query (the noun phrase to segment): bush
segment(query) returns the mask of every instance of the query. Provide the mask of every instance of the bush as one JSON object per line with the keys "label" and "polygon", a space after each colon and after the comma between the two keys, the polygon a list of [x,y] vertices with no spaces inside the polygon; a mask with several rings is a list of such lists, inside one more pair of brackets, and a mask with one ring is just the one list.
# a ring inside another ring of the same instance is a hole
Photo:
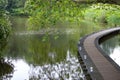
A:
{"label": "bush", "polygon": [[120,14],[119,16],[120,12],[120,6],[119,5],[109,4],[97,3],[99,4],[94,4],[92,5],[84,11],[84,16],[85,20],[89,20],[95,22],[104,23],[108,23],[110,25],[120,25]]}
{"label": "bush", "polygon": [[0,42],[2,39],[6,39],[8,36],[10,32],[10,23],[7,16],[4,11],[0,11],[1,15],[0,13]]}
{"label": "bush", "polygon": [[59,22],[63,23],[66,22],[80,22],[81,18],[80,20],[81,14],[82,16],[79,6],[81,5],[76,5],[78,4],[70,0],[45,0],[46,1],[42,0],[35,0],[37,1],[32,0],[28,0],[26,3],[25,8],[26,8],[26,12],[27,12],[32,15],[30,17],[28,21],[28,22],[30,25],[29,24],[29,29],[31,30],[33,29],[38,30],[44,27],[50,27],[55,25]]}

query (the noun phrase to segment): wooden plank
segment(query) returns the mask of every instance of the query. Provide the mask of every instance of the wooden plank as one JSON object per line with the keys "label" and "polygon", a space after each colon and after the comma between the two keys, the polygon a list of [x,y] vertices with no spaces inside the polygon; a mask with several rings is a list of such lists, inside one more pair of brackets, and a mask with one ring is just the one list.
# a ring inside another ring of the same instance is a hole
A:
{"label": "wooden plank", "polygon": [[[98,32],[99,33],[95,33],[86,37],[83,42],[83,46],[80,47],[84,48],[84,52],[85,51],[87,56],[89,57],[88,60],[91,60],[94,65],[89,65],[88,64],[87,60],[83,60],[86,65],[87,69],[88,69],[92,66],[93,68],[93,72],[91,73],[90,71],[88,72],[92,77],[93,80],[98,80],[102,79],[100,78],[95,77],[95,74],[97,74],[101,76],[103,80],[120,80],[120,70],[119,70],[112,64],[111,63],[106,57],[102,55],[102,54],[96,46],[97,42],[96,44],[95,41],[99,36],[103,36],[107,34],[108,36],[109,34],[110,33],[120,30],[120,27],[116,28],[114,28]],[[85,55],[83,51],[83,54],[79,54],[83,56],[84,55]],[[81,50],[78,51],[81,52]],[[97,69],[94,69],[95,68]]]}

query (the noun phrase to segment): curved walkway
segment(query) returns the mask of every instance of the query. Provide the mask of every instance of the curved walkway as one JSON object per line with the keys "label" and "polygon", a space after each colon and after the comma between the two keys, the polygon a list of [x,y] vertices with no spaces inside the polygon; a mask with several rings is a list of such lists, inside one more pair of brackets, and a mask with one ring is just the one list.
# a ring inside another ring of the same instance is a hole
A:
{"label": "curved walkway", "polygon": [[107,57],[106,57],[100,52],[103,52],[99,50],[102,50],[98,48],[100,47],[98,46],[100,38],[105,37],[103,36],[110,35],[111,33],[115,34],[113,33],[118,32],[119,34],[120,30],[120,27],[116,27],[118,28],[114,28],[101,31],[87,36],[81,39],[78,45],[79,63],[80,62],[82,68],[85,75],[87,79],[88,80],[120,80],[120,69],[118,69],[118,66],[114,65],[112,61],[108,60]]}

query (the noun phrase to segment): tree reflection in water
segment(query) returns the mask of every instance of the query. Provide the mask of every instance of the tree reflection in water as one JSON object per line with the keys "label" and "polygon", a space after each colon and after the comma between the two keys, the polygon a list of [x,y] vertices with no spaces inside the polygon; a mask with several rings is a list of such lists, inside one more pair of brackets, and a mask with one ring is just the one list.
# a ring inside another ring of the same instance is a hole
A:
{"label": "tree reflection in water", "polygon": [[83,74],[80,68],[80,65],[78,61],[75,56],[71,55],[70,54],[68,49],[67,54],[66,60],[63,61],[58,63],[52,64],[46,64],[42,66],[31,66],[30,74],[29,76],[29,80],[82,80],[83,76],[82,76]]}
{"label": "tree reflection in water", "polygon": [[8,60],[3,59],[5,58],[0,58],[0,80],[7,80],[11,78],[13,73],[14,67],[12,63]]}

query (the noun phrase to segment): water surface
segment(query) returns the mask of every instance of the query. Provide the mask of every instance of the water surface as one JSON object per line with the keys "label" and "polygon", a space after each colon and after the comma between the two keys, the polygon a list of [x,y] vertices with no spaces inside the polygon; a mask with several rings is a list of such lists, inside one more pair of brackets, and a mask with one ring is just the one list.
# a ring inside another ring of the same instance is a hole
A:
{"label": "water surface", "polygon": [[107,55],[116,63],[120,66],[120,34],[119,34],[115,36],[110,38],[110,39],[105,40],[107,41],[102,42],[100,46],[101,46],[102,49],[106,54]]}
{"label": "water surface", "polygon": [[[1,72],[2,74],[1,76],[0,74],[1,79],[6,80],[6,79],[17,80],[54,80],[78,80],[83,78],[83,74],[80,68],[80,65],[77,58],[77,44],[80,38],[90,33],[103,29],[105,27],[99,27],[99,26],[89,22],[81,22],[81,25],[73,24],[75,25],[67,25],[69,24],[62,25],[57,24],[59,25],[59,26],[55,28],[46,29],[42,29],[38,31],[27,31],[27,18],[23,17],[11,17],[12,27],[13,31],[4,50],[1,52],[1,56],[3,56],[4,62],[5,63],[6,61],[8,65],[12,67],[6,67],[8,68],[3,70],[5,70],[9,71],[5,73]],[[47,34],[44,33],[47,32]],[[0,68],[1,69],[3,69],[4,68]]]}

